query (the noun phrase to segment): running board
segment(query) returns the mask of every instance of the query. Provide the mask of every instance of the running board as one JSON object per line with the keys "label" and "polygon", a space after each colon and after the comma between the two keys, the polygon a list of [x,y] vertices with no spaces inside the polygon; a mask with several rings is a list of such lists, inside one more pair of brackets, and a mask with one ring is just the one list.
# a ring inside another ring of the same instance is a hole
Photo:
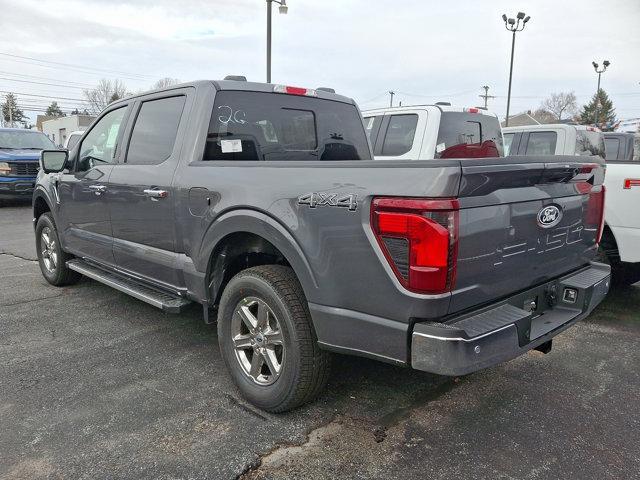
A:
{"label": "running board", "polygon": [[163,310],[169,313],[179,313],[183,307],[191,303],[190,301],[177,295],[163,292],[159,290],[146,286],[116,273],[109,272],[79,259],[73,259],[66,262],[67,267],[85,276],[102,283]]}

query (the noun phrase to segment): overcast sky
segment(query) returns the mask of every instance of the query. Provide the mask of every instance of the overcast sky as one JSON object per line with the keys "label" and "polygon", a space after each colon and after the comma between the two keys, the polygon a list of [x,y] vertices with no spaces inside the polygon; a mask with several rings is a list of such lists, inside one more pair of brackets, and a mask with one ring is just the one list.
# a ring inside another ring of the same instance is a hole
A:
{"label": "overcast sky", "polygon": [[[608,59],[612,64],[602,78],[602,86],[611,96],[619,118],[640,117],[640,0],[615,1],[573,0],[465,1],[389,0],[288,0],[289,15],[280,15],[274,7],[272,81],[308,87],[327,86],[356,99],[363,109],[388,105],[388,89],[397,91],[396,100],[408,104],[448,101],[461,106],[480,105],[481,85],[490,85],[490,109],[505,116],[511,34],[502,26],[501,13],[514,16],[519,9],[532,17],[523,32],[517,34],[511,112],[535,109],[550,92],[574,91],[581,105],[595,93],[597,77],[590,62]],[[159,77],[174,77],[184,81],[209,78],[218,79],[228,74],[242,74],[255,81],[265,81],[266,0],[0,0],[0,95],[14,90],[25,110],[43,108],[53,96],[67,111],[81,103],[82,89],[95,84],[101,78],[122,78],[131,92],[148,89]],[[47,64],[6,54],[70,65]]]}

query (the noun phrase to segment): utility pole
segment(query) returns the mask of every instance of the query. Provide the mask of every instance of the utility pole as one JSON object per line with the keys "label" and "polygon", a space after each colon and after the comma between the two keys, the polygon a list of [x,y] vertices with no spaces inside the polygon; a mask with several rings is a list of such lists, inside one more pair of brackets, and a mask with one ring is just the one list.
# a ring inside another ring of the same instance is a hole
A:
{"label": "utility pole", "polygon": [[484,99],[484,108],[487,109],[488,105],[488,99],[492,99],[496,97],[488,94],[489,86],[482,86],[481,88],[485,91],[484,95],[479,95],[479,97]]}
{"label": "utility pole", "polygon": [[393,107],[393,96],[396,94],[394,93],[396,92],[392,91],[387,92],[390,94],[390,107]]}
{"label": "utility pole", "polygon": [[267,6],[267,37],[266,54],[267,58],[266,62],[267,70],[266,75],[267,79],[267,83],[271,83],[271,54],[272,22],[272,3],[275,2],[279,4],[279,14],[287,14],[288,10],[288,6],[286,4],[286,0],[266,0]]}

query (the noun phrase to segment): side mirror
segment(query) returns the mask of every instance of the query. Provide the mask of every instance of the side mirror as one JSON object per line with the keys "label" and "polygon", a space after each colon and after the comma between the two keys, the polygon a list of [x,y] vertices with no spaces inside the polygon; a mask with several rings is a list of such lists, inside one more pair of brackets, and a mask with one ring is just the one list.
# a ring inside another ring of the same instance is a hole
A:
{"label": "side mirror", "polygon": [[40,154],[40,166],[42,170],[46,173],[52,173],[61,172],[64,168],[67,162],[68,158],[68,151],[64,150],[43,150]]}

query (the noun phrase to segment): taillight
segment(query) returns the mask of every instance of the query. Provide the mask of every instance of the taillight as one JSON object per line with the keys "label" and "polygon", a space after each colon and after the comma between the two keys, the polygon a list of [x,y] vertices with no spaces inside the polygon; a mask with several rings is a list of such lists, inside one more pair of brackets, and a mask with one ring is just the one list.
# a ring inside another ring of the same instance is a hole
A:
{"label": "taillight", "polygon": [[316,90],[299,87],[290,86],[282,85],[275,85],[273,91],[276,93],[281,93],[293,95],[309,96],[316,97],[317,95]]}
{"label": "taillight", "polygon": [[438,199],[434,200],[410,198],[390,197],[373,199],[371,213],[371,226],[381,248],[400,283],[406,288],[414,292],[434,294],[447,292],[453,289],[455,282],[458,240],[459,204],[456,199]]}
{"label": "taillight", "polygon": [[587,205],[587,209],[584,221],[585,227],[597,228],[596,243],[599,244],[602,237],[604,225],[604,213],[605,191],[605,185],[601,185],[597,187],[593,187],[590,193]]}

